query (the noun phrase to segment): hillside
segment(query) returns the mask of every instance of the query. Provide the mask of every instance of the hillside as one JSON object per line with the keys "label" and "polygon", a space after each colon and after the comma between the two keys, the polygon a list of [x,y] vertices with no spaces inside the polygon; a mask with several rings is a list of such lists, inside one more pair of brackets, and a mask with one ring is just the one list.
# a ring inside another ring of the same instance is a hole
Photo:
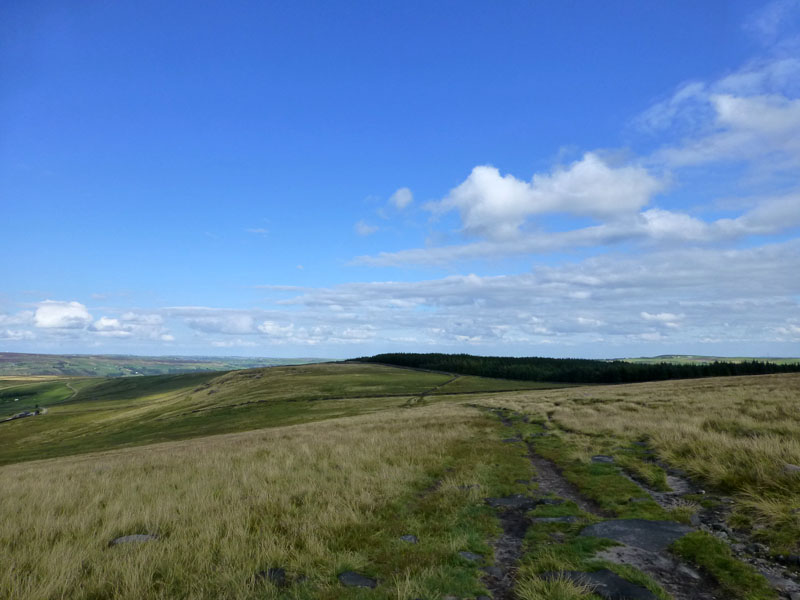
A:
{"label": "hillside", "polygon": [[222,371],[272,366],[325,362],[328,359],[314,358],[261,358],[181,356],[165,356],[157,357],[126,355],[59,355],[0,352],[0,376],[32,376],[39,375],[62,376],[115,377],[137,375],[153,375],[182,373],[200,371]]}
{"label": "hillside", "polygon": [[41,407],[49,409],[46,415],[0,423],[0,464],[90,451],[291,424],[375,411],[391,406],[418,403],[428,397],[462,393],[544,388],[558,386],[432,373],[375,365],[328,363],[230,371],[116,378],[0,377],[0,419]]}
{"label": "hillside", "polygon": [[155,600],[161,598],[343,600],[492,597],[497,600],[596,600],[591,583],[599,577],[622,597],[667,600],[779,600],[779,590],[800,591],[800,574],[787,558],[800,553],[800,480],[789,467],[800,464],[800,374],[686,380],[612,386],[512,389],[521,383],[365,364],[337,363],[228,372],[113,379],[3,380],[1,392],[30,385],[27,401],[49,406],[47,414],[0,424],[0,461],[7,463],[61,457],[0,467],[0,546],[8,550],[0,569],[0,597],[21,600],[49,598]]}

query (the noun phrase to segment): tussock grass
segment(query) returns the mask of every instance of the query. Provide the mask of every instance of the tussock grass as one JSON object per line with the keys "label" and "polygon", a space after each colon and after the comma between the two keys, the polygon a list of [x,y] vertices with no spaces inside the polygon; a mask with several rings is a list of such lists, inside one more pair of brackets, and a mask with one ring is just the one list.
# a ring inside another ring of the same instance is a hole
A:
{"label": "tussock grass", "polygon": [[[508,445],[495,441],[498,425],[474,409],[439,405],[309,424],[1,467],[0,545],[6,555],[0,563],[0,597],[16,600],[115,598],[272,598],[279,593],[270,583],[254,581],[254,574],[271,566],[284,566],[292,578],[303,573],[310,579],[285,593],[298,598],[410,598],[447,589],[467,595],[479,593],[476,568],[457,557],[458,550],[489,551],[484,542],[498,525],[488,510],[475,501],[476,490],[466,492],[458,486],[478,482],[486,492],[520,491],[506,482],[525,466],[524,457]],[[334,577],[349,568],[380,579],[379,591],[366,592],[341,588]],[[135,533],[158,534],[158,541],[109,547],[112,538]],[[404,532],[420,535],[419,545],[408,545],[395,539]],[[477,437],[489,440],[480,447],[472,443]],[[438,476],[444,476],[439,487],[431,487]]]}
{"label": "tussock grass", "polygon": [[[711,573],[725,591],[734,597],[739,598],[743,597],[749,600],[777,600],[778,595],[769,585],[766,579],[753,568],[734,559],[728,546],[713,536],[705,532],[693,532],[674,543],[674,550],[680,555]],[[746,589],[746,595],[741,594]]]}

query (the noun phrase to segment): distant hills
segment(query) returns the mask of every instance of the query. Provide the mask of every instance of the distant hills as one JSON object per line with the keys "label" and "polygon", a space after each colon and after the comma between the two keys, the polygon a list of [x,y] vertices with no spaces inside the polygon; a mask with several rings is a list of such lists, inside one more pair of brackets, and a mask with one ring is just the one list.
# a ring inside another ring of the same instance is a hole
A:
{"label": "distant hills", "polygon": [[0,352],[0,376],[21,376],[40,375],[63,376],[92,376],[115,377],[142,375],[155,375],[200,372],[223,371],[274,366],[306,364],[328,362],[323,358],[279,358],[171,356],[151,357],[128,355],[93,355],[73,354],[61,355]]}
{"label": "distant hills", "polygon": [[610,359],[613,361],[617,360],[634,363],[649,364],[667,363],[676,364],[705,364],[717,362],[734,363],[752,362],[753,361],[777,364],[796,364],[800,363],[800,358],[782,357],[728,357],[697,355],[660,355],[652,357],[624,358]]}

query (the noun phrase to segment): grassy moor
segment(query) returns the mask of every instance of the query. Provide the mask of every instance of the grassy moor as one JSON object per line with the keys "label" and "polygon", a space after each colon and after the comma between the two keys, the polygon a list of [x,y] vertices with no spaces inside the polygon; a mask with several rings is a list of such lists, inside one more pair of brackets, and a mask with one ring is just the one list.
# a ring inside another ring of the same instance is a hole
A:
{"label": "grassy moor", "polygon": [[[783,374],[599,386],[572,386],[503,380],[361,363],[334,363],[213,373],[114,379],[70,378],[10,378],[2,382],[4,407],[39,405],[46,413],[0,423],[1,543],[9,559],[0,564],[0,597],[18,600],[50,599],[271,598],[501,598],[529,600],[605,598],[600,583],[627,594],[613,597],[685,600],[696,598],[777,599],[795,588],[800,534],[800,374]],[[8,404],[13,392],[26,399]]]}

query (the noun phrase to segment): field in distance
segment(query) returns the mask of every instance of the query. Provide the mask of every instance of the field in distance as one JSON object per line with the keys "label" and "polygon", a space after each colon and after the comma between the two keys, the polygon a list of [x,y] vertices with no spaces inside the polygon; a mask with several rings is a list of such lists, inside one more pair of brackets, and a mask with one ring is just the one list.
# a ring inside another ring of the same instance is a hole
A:
{"label": "field in distance", "polygon": [[124,376],[170,374],[200,371],[220,371],[295,364],[304,364],[325,362],[329,359],[317,358],[259,358],[237,357],[193,357],[169,356],[157,357],[125,355],[56,355],[0,352],[0,376],[30,376],[34,375],[115,377]]}
{"label": "field in distance", "polygon": [[[77,379],[27,382],[30,386],[72,385],[72,396],[50,403],[48,414],[0,424],[0,452],[5,463],[56,455],[60,458],[0,466],[0,547],[7,550],[0,564],[0,597],[14,600],[211,598],[325,600],[509,597],[521,600],[597,600],[590,587],[570,578],[574,573],[601,575],[641,599],[686,600],[715,597],[736,600],[777,600],[799,590],[797,566],[787,558],[800,554],[800,374],[787,374],[545,389],[496,389],[524,384],[356,363],[342,363],[206,374],[105,380]],[[640,529],[621,546],[609,538],[621,525]],[[657,548],[647,526],[678,533]],[[112,543],[132,534],[145,541]],[[357,575],[368,587],[348,587]]]}
{"label": "field in distance", "polygon": [[741,363],[754,361],[778,364],[800,364],[800,358],[794,357],[726,357],[695,355],[660,355],[652,357],[621,358],[612,360],[619,360],[627,362],[645,364],[657,364],[661,363],[680,364],[707,364],[717,362]]}
{"label": "field in distance", "polygon": [[230,371],[116,378],[12,377],[0,378],[0,419],[45,408],[47,414],[0,422],[0,464],[114,448],[320,420],[445,398],[453,394],[562,387],[564,385],[470,377],[357,363],[324,363],[319,364]]}

